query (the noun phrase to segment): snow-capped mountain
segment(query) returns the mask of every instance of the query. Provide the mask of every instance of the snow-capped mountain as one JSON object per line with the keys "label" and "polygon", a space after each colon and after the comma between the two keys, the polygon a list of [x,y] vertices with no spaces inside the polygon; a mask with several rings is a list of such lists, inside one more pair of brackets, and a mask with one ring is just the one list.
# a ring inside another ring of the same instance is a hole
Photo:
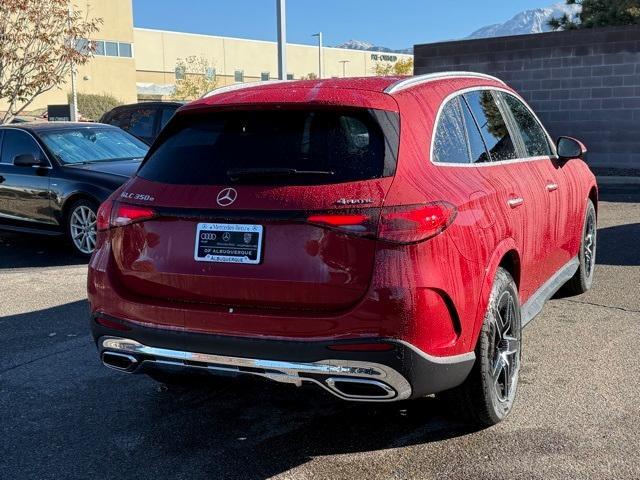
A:
{"label": "snow-capped mountain", "polygon": [[411,48],[396,50],[381,46],[377,46],[372,43],[367,41],[357,40],[352,39],[342,44],[336,46],[335,48],[341,48],[358,50],[373,51],[381,52],[400,53],[413,54],[413,49]]}
{"label": "snow-capped mountain", "polygon": [[566,14],[573,19],[580,13],[581,5],[568,5],[564,3],[558,3],[548,7],[529,10],[524,11],[516,15],[508,21],[483,27],[477,30],[467,37],[467,39],[517,35],[546,32],[552,30],[547,23],[551,18],[559,18]]}

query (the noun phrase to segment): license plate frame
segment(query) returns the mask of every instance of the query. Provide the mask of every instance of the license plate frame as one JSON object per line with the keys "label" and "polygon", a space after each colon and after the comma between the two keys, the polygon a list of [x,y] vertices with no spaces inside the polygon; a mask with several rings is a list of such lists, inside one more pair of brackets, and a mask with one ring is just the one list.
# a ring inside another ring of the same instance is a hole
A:
{"label": "license plate frame", "polygon": [[264,238],[264,229],[262,225],[248,224],[208,223],[203,222],[197,224],[195,236],[194,260],[198,262],[245,264],[250,265],[257,265],[261,263]]}

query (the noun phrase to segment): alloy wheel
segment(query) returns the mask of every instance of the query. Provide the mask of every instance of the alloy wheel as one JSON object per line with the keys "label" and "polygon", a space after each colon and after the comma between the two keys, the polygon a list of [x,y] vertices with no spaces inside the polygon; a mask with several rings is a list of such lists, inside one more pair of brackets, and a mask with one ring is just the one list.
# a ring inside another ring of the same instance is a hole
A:
{"label": "alloy wheel", "polygon": [[596,254],[596,224],[594,216],[590,214],[587,217],[587,222],[585,230],[585,237],[583,243],[583,247],[584,263],[586,278],[590,278],[594,269]]}
{"label": "alloy wheel", "polygon": [[512,292],[507,290],[501,294],[494,311],[490,325],[490,344],[493,348],[491,352],[491,367],[490,372],[494,390],[497,398],[502,404],[513,399],[515,393],[520,365],[521,333],[516,316],[516,303]]}
{"label": "alloy wheel", "polygon": [[85,205],[79,205],[72,213],[70,219],[70,234],[75,247],[84,254],[91,254],[95,248],[96,242],[96,214],[91,208]]}

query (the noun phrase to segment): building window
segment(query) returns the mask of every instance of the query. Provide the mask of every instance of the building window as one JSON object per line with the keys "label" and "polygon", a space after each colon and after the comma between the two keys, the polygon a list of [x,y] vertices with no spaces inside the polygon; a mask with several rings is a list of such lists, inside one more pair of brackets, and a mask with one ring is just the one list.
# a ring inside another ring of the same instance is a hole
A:
{"label": "building window", "polygon": [[216,76],[216,71],[215,67],[208,67],[207,66],[205,75],[207,80],[211,81],[215,80]]}
{"label": "building window", "polygon": [[89,53],[89,49],[90,45],[89,40],[80,38],[81,39],[76,39],[76,50],[81,53],[85,54]]}
{"label": "building window", "polygon": [[105,42],[105,55],[108,56],[118,56],[118,43],[116,42],[112,42],[109,41]]}
{"label": "building window", "polygon": [[293,80],[294,78],[294,74],[289,74],[289,72],[286,76],[287,80]]}
{"label": "building window", "polygon": [[268,72],[262,72],[261,75],[261,81],[268,81],[270,78],[270,73]]}
{"label": "building window", "polygon": [[234,81],[239,83],[240,82],[244,82],[244,71],[242,70],[235,70],[234,75]]}
{"label": "building window", "polygon": [[175,71],[175,79],[178,80],[182,80],[186,77],[185,76],[186,71],[184,66],[176,66]]}
{"label": "building window", "polygon": [[131,58],[132,56],[132,46],[130,43],[126,43],[120,42],[119,45],[119,55],[120,57],[124,57]]}
{"label": "building window", "polygon": [[105,42],[100,40],[99,41],[95,41],[93,42],[95,47],[94,55],[100,56],[104,56],[105,54]]}

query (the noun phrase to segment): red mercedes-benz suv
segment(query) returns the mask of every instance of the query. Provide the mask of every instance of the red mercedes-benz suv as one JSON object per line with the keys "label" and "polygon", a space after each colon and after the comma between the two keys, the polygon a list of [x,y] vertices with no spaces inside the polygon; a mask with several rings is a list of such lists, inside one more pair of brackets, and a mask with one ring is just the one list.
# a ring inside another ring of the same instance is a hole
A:
{"label": "red mercedes-benz suv", "polygon": [[252,374],[287,383],[313,382],[344,400],[394,401],[436,393],[447,397],[468,419],[488,426],[508,415],[515,397],[521,363],[522,329],[560,287],[577,294],[591,287],[595,262],[597,185],[583,158],[587,151],[580,142],[563,136],[555,144],[524,100],[500,80],[482,74],[455,72],[404,78],[368,78],[260,83],[222,88],[178,110],[149,151],[136,175],[99,208],[97,248],[90,262],[88,284],[93,333],[103,364],[124,372],[145,373],[162,382],[178,381],[185,372]]}

